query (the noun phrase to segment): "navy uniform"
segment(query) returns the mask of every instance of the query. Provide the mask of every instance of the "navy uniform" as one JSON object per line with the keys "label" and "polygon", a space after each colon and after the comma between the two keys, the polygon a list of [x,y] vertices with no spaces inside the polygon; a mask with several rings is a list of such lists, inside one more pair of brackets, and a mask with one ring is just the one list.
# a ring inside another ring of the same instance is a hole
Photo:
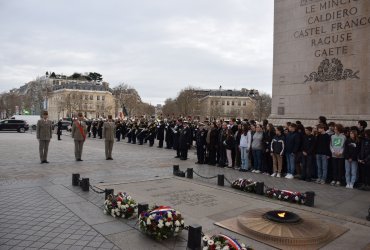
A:
{"label": "navy uniform", "polygon": [[157,127],[157,137],[156,135],[158,142],[159,140],[158,148],[163,148],[164,135],[165,127],[164,123],[162,120],[159,125]]}
{"label": "navy uniform", "polygon": [[198,160],[196,163],[199,164],[204,164],[205,162],[206,144],[207,130],[204,129],[204,124],[200,123],[199,125],[199,129],[197,130],[196,137],[197,156]]}
{"label": "navy uniform", "polygon": [[57,130],[58,140],[61,140],[62,130],[62,119],[60,119],[57,124]]}
{"label": "navy uniform", "polygon": [[185,120],[184,124],[184,128],[181,130],[179,138],[179,142],[180,158],[182,160],[187,160],[188,151],[190,144],[191,146],[192,138],[192,133],[190,128],[189,127],[187,122]]}

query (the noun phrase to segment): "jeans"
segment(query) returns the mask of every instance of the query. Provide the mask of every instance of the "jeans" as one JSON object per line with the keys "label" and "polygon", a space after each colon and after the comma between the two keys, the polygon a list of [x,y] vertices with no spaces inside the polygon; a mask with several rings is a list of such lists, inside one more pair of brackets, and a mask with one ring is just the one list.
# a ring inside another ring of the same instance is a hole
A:
{"label": "jeans", "polygon": [[240,147],[241,159],[241,168],[245,170],[248,170],[249,168],[249,158],[248,160],[249,153],[247,149],[247,147]]}
{"label": "jeans", "polygon": [[257,170],[261,171],[262,169],[262,150],[252,150],[253,157],[254,161],[254,169]]}
{"label": "jeans", "polygon": [[357,161],[353,161],[345,160],[345,171],[346,183],[349,184],[353,185],[356,182],[357,176],[358,163]]}
{"label": "jeans", "polygon": [[327,177],[328,157],[325,155],[318,154],[316,155],[317,169],[317,176],[319,180],[323,180],[326,181]]}
{"label": "jeans", "polygon": [[288,153],[286,154],[287,168],[287,173],[293,175],[294,175],[295,167],[295,154],[293,153]]}

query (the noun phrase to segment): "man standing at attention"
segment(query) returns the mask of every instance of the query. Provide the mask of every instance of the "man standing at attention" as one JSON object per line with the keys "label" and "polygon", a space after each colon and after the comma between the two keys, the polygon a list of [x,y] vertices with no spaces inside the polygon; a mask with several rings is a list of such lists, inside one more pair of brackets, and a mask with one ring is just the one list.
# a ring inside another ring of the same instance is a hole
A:
{"label": "man standing at attention", "polygon": [[86,138],[87,130],[87,126],[85,122],[83,120],[84,118],[82,113],[78,113],[78,119],[73,122],[72,129],[72,138],[74,138],[75,150],[75,155],[76,161],[82,161],[81,157],[83,148],[83,145]]}
{"label": "man standing at attention", "polygon": [[37,138],[39,141],[39,151],[41,164],[45,163],[49,163],[47,160],[48,148],[50,141],[52,137],[52,123],[48,118],[48,111],[44,111],[42,117],[42,119],[38,120],[37,125]]}
{"label": "man standing at attention", "polygon": [[103,138],[105,138],[105,150],[106,160],[113,160],[112,156],[112,152],[114,140],[116,132],[116,127],[114,122],[112,119],[112,115],[108,115],[108,121],[104,122],[103,129]]}

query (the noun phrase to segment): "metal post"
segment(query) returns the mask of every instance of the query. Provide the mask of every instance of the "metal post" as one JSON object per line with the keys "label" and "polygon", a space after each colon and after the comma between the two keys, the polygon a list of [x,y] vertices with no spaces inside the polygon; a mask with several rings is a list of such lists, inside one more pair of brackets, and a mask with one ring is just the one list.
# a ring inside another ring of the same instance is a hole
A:
{"label": "metal post", "polygon": [[200,225],[194,224],[189,226],[188,236],[188,240],[187,247],[192,250],[200,250],[201,248],[202,232],[202,228]]}
{"label": "metal post", "polygon": [[72,185],[75,186],[79,186],[80,178],[80,174],[76,173],[77,174],[72,174]]}
{"label": "metal post", "polygon": [[138,203],[138,217],[140,217],[140,214],[143,212],[147,211],[149,209],[149,205],[146,203]]}
{"label": "metal post", "polygon": [[256,189],[256,194],[260,195],[264,195],[264,182],[258,182],[256,183],[256,187],[255,191]]}
{"label": "metal post", "polygon": [[186,171],[187,175],[186,177],[190,179],[194,178],[193,177],[193,168],[187,168],[187,173]]}
{"label": "metal post", "polygon": [[183,171],[178,171],[176,175],[179,177],[185,177],[185,172]]}
{"label": "metal post", "polygon": [[173,165],[173,175],[176,175],[179,170],[179,165]]}
{"label": "metal post", "polygon": [[108,196],[111,195],[113,196],[114,194],[114,189],[105,189],[105,200],[107,200]]}
{"label": "metal post", "polygon": [[369,222],[370,220],[370,208],[369,206],[368,212],[368,216],[366,218]]}
{"label": "metal post", "polygon": [[311,207],[315,206],[314,205],[314,202],[315,192],[311,191],[308,191],[304,194],[306,194],[306,200],[305,205]]}
{"label": "metal post", "polygon": [[218,176],[218,181],[217,185],[222,186],[224,186],[224,175],[220,174]]}
{"label": "metal post", "polygon": [[90,186],[89,182],[89,178],[82,178],[81,183],[81,187],[83,191],[89,191],[89,184]]}

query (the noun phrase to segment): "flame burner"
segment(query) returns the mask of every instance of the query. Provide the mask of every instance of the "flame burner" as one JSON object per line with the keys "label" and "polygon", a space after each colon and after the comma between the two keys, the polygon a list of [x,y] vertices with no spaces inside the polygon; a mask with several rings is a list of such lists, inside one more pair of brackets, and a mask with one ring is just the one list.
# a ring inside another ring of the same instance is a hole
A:
{"label": "flame burner", "polygon": [[267,220],[279,223],[298,223],[302,221],[301,217],[296,214],[292,212],[281,210],[271,210],[273,211],[269,211],[263,214],[263,218],[267,219]]}

